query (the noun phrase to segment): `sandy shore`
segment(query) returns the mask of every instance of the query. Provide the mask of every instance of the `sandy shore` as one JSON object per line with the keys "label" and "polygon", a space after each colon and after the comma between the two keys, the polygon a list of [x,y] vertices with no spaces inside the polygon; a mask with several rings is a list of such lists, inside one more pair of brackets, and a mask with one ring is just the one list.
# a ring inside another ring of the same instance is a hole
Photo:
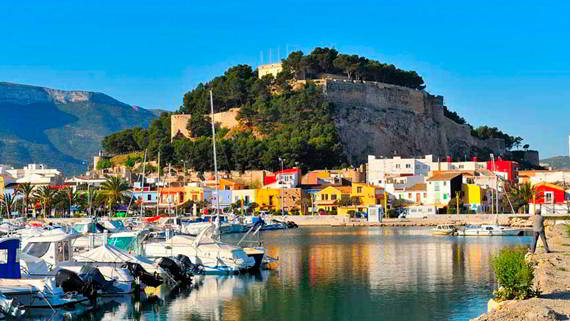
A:
{"label": "sandy shore", "polygon": [[483,315],[473,320],[481,321],[496,320],[570,320],[570,237],[566,234],[565,225],[558,224],[554,226],[547,226],[546,233],[548,238],[547,240],[552,253],[546,254],[542,247],[538,248],[536,254],[530,257],[531,262],[536,263],[535,278],[535,286],[538,286],[542,294],[538,297],[520,301],[508,301],[504,303],[495,310],[489,313]]}

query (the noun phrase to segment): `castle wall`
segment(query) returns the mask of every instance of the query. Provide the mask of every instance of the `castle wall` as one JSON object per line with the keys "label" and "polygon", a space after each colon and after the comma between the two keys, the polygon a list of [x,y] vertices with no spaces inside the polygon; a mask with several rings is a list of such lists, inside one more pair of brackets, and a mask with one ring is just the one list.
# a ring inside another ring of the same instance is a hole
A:
{"label": "castle wall", "polygon": [[[175,115],[171,115],[171,139],[175,137],[178,133],[182,134],[185,138],[191,138],[191,133],[186,127],[192,115],[186,114],[179,114]],[[230,129],[235,127],[239,125],[238,119],[236,119],[240,108],[232,108],[227,111],[214,114],[214,122],[222,127],[225,127]]]}

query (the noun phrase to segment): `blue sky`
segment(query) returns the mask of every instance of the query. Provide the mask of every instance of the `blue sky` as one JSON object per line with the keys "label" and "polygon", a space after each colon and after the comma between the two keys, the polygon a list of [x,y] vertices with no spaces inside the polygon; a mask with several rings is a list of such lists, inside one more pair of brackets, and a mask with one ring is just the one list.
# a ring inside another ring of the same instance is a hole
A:
{"label": "blue sky", "polygon": [[197,84],[223,72],[229,66],[240,63],[259,65],[261,52],[266,64],[270,48],[273,60],[285,56],[286,49],[308,51],[317,46],[333,46],[342,52],[355,53],[417,71],[424,78],[429,92],[444,96],[446,105],[460,114],[472,124],[497,126],[512,135],[522,136],[531,147],[539,149],[542,157],[568,154],[568,142],[570,111],[570,1],[331,1],[265,2],[251,1],[217,1],[213,3],[189,1],[4,1],[0,2],[0,80],[65,89],[78,89],[104,92],[124,102],[149,108],[177,109],[181,103],[183,94]]}

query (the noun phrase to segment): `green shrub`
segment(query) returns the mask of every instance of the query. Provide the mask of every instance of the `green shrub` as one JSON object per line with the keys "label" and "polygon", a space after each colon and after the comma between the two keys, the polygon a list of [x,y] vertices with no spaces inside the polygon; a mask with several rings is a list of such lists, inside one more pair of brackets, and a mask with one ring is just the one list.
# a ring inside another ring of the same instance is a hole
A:
{"label": "green shrub", "polygon": [[532,265],[524,260],[527,249],[523,247],[516,248],[506,248],[501,250],[499,254],[493,257],[491,263],[500,287],[492,294],[497,301],[516,299],[522,300],[537,295],[538,291],[533,290],[534,269]]}

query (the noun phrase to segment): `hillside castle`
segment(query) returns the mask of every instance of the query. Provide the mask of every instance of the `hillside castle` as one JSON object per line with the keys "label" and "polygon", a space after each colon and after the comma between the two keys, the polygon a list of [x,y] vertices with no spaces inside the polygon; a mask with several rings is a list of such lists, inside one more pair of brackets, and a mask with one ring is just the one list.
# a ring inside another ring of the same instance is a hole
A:
{"label": "hillside castle", "polygon": [[[351,163],[356,164],[366,162],[368,155],[389,156],[398,155],[406,157],[428,154],[459,157],[489,153],[501,154],[505,152],[505,142],[501,139],[480,139],[471,135],[471,128],[467,125],[459,124],[444,116],[444,100],[442,96],[434,96],[423,90],[417,90],[383,83],[364,81],[353,81],[339,77],[328,77],[314,80],[314,83],[321,87],[327,100],[335,105],[335,111],[333,117],[346,155]],[[191,136],[186,128],[190,115],[171,115],[171,139],[178,135]],[[237,127],[239,123],[236,119],[239,109],[235,108],[214,115],[215,122],[230,129]],[[267,74],[274,74],[281,68],[277,63],[269,66],[260,66],[260,70]],[[306,81],[299,81],[299,86]]]}

